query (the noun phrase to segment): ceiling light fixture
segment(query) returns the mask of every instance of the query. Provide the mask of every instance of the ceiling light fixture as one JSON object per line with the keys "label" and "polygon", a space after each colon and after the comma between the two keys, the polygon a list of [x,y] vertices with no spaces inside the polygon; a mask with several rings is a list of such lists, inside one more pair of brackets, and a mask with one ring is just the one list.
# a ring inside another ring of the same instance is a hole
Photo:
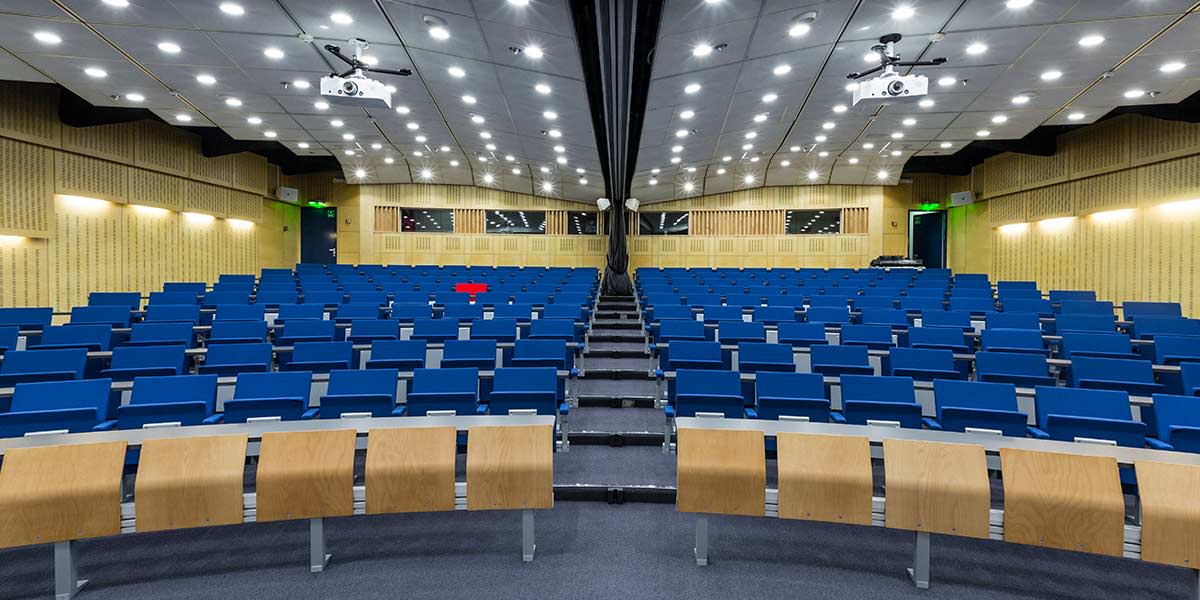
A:
{"label": "ceiling light fixture", "polygon": [[820,179],[820,173],[814,170],[808,172],[807,176],[810,181],[814,181]]}
{"label": "ceiling light fixture", "polygon": [[787,64],[781,64],[774,67],[772,71],[774,75],[779,76],[785,75],[790,72],[792,67]]}
{"label": "ceiling light fixture", "polygon": [[319,101],[314,103],[314,108],[318,110],[328,110],[330,106],[327,102]]}
{"label": "ceiling light fixture", "polygon": [[1033,3],[1033,0],[1007,0],[1006,7],[1010,9],[1018,9],[1025,8],[1029,6]]}
{"label": "ceiling light fixture", "polygon": [[277,137],[277,133],[273,130],[269,130],[264,132],[265,137],[273,139]]}
{"label": "ceiling light fixture", "polygon": [[311,84],[306,80],[301,79],[297,79],[292,82],[292,86],[298,89],[302,90],[306,90],[310,88]]}
{"label": "ceiling light fixture", "polygon": [[224,13],[231,16],[244,16],[245,10],[241,5],[230,2],[225,2],[219,5],[219,10]]}
{"label": "ceiling light fixture", "polygon": [[1082,37],[1078,42],[1080,46],[1089,48],[1097,46],[1103,43],[1105,39],[1102,35],[1092,34]]}
{"label": "ceiling light fixture", "polygon": [[461,78],[465,77],[466,73],[461,67],[457,66],[452,66],[447,69],[448,74],[455,78]]}
{"label": "ceiling light fixture", "polygon": [[279,60],[285,58],[285,53],[281,49],[274,47],[271,47],[264,49],[263,54],[268,58],[274,60]]}
{"label": "ceiling light fixture", "polygon": [[1008,121],[1008,117],[1005,115],[996,115],[991,118],[991,122],[994,124],[1003,124]]}
{"label": "ceiling light fixture", "polygon": [[1012,98],[1011,102],[1016,105],[1024,105],[1028,103],[1031,99],[1029,95],[1024,94],[1020,94]]}
{"label": "ceiling light fixture", "polygon": [[339,25],[348,25],[353,23],[353,20],[351,16],[344,12],[335,12],[330,15],[330,20]]}
{"label": "ceiling light fixture", "polygon": [[235,97],[229,97],[224,101],[227,106],[234,107],[239,107],[243,104],[241,100]]}
{"label": "ceiling light fixture", "polygon": [[863,148],[867,150],[871,150],[875,148],[875,144],[870,142],[867,142],[862,145]]}
{"label": "ceiling light fixture", "polygon": [[692,51],[692,55],[695,57],[704,57],[710,55],[713,51],[713,45],[706,43],[701,43],[693,46]]}
{"label": "ceiling light fixture", "polygon": [[988,130],[980,130],[976,132],[976,136],[979,137],[989,137],[992,133]]}
{"label": "ceiling light fixture", "polygon": [[694,94],[700,91],[701,87],[700,83],[688,83],[682,90],[687,94]]}
{"label": "ceiling light fixture", "polygon": [[45,44],[55,45],[61,43],[62,38],[54,33],[43,31],[33,33],[36,40]]}
{"label": "ceiling light fixture", "polygon": [[330,121],[330,125],[335,128],[339,128],[343,126],[344,122],[339,119],[335,119]]}
{"label": "ceiling light fixture", "polygon": [[539,83],[534,86],[535,91],[539,94],[544,95],[549,95],[552,91],[551,86],[545,83]]}
{"label": "ceiling light fixture", "polygon": [[1067,115],[1067,119],[1071,121],[1078,121],[1082,120],[1087,116],[1081,112],[1074,112]]}
{"label": "ceiling light fixture", "polygon": [[104,78],[107,76],[107,72],[101,69],[93,67],[89,67],[84,70],[84,73],[90,77],[99,79],[100,78]]}
{"label": "ceiling light fixture", "polygon": [[1159,68],[1160,72],[1167,73],[1174,73],[1184,69],[1186,65],[1184,63],[1176,61],[1172,61],[1164,64]]}
{"label": "ceiling light fixture", "polygon": [[180,122],[191,122],[193,118],[189,115],[185,114],[175,114],[175,119]]}
{"label": "ceiling light fixture", "polygon": [[917,124],[917,122],[915,118],[906,118],[901,122],[905,126],[913,126]]}
{"label": "ceiling light fixture", "polygon": [[171,42],[168,41],[157,44],[158,49],[163,52],[169,54],[176,54],[181,52],[181,48],[178,44]]}
{"label": "ceiling light fixture", "polygon": [[852,165],[856,165],[859,163],[859,159],[856,157],[851,157],[848,162]]}
{"label": "ceiling light fixture", "polygon": [[463,95],[461,98],[464,104],[470,105],[474,105],[477,101],[475,97],[471,95]]}
{"label": "ceiling light fixture", "polygon": [[251,125],[255,125],[256,126],[262,124],[262,119],[256,116],[252,116],[247,118],[247,122]]}
{"label": "ceiling light fixture", "polygon": [[1140,98],[1146,95],[1146,92],[1143,90],[1134,88],[1126,91],[1123,95],[1126,99],[1135,99]]}
{"label": "ceiling light fixture", "polygon": [[296,145],[301,149],[307,149],[310,147],[309,143],[305,142],[300,142]]}
{"label": "ceiling light fixture", "polygon": [[988,50],[988,46],[980,42],[976,42],[967,46],[965,50],[968,55],[976,56],[984,53]]}
{"label": "ceiling light fixture", "polygon": [[766,93],[762,98],[762,102],[767,103],[773,103],[778,99],[778,95],[774,93]]}
{"label": "ceiling light fixture", "polygon": [[935,105],[935,101],[931,99],[926,98],[921,100],[918,104],[919,107],[924,108],[930,108]]}
{"label": "ceiling light fixture", "polygon": [[1057,70],[1048,70],[1050,71],[1043,72],[1040,76],[1041,79],[1045,81],[1053,81],[1058,79],[1062,77],[1062,72]]}
{"label": "ceiling light fixture", "polygon": [[847,105],[839,104],[840,105],[835,105],[832,109],[834,113],[840,114],[845,113],[848,109]]}
{"label": "ceiling light fixture", "polygon": [[539,60],[544,57],[544,51],[540,47],[535,45],[531,45],[524,48],[524,55],[530,58],[535,60]]}
{"label": "ceiling light fixture", "polygon": [[953,144],[951,143],[953,142],[942,142],[940,145],[941,148],[946,149],[951,148]]}

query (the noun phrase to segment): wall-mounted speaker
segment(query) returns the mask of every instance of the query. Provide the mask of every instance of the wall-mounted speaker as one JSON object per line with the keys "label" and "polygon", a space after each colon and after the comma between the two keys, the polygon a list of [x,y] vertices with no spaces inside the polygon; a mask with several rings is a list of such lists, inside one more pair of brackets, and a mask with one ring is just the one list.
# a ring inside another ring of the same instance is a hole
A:
{"label": "wall-mounted speaker", "polygon": [[950,206],[954,207],[973,204],[975,201],[975,197],[973,191],[964,191],[962,192],[951,193],[951,197]]}

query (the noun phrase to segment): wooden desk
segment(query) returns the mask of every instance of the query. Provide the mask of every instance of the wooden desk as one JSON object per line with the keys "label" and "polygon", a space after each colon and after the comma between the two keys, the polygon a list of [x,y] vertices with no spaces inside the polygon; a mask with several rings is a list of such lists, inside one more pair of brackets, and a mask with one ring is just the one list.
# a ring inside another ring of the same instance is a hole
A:
{"label": "wooden desk", "polygon": [[439,511],[450,511],[455,509],[455,484],[456,430],[450,426],[406,429],[374,429],[369,432],[365,469],[366,509],[367,514]]}
{"label": "wooden desk", "polygon": [[467,510],[548,509],[553,507],[553,468],[554,434],[553,426],[513,426],[509,427],[480,427],[472,429],[468,434],[467,469]]}
{"label": "wooden desk", "polygon": [[866,437],[783,433],[777,437],[778,491],[778,513],[781,518],[812,520],[863,525],[870,525],[872,521],[872,471],[869,442]]}
{"label": "wooden desk", "polygon": [[765,516],[765,439],[760,431],[727,431],[681,428],[678,432],[678,472],[677,511],[688,512],[756,516]]}
{"label": "wooden desk", "polygon": [[136,530],[141,531],[166,530],[243,523],[243,486],[245,461],[248,439],[246,435],[232,435],[150,440],[142,446],[135,486],[136,510]]}
{"label": "wooden desk", "polygon": [[261,522],[351,515],[353,511],[353,473],[356,432],[352,429],[322,431],[301,431],[285,433],[263,433],[256,482],[257,494],[257,520]]}

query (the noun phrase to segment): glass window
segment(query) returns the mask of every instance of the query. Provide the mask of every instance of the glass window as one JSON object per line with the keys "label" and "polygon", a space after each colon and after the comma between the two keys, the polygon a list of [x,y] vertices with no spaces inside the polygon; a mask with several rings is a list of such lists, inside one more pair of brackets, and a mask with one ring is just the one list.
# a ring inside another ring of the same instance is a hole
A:
{"label": "glass window", "polygon": [[545,211],[509,211],[493,210],[485,213],[486,227],[486,233],[505,234],[544,234],[546,225]]}
{"label": "glass window", "polygon": [[639,214],[639,235],[687,235],[689,230],[689,212],[644,212]]}
{"label": "glass window", "polygon": [[839,234],[841,227],[841,209],[825,209],[823,210],[788,210],[785,219],[785,229],[787,234],[817,235],[822,234]]}
{"label": "glass window", "polygon": [[567,235],[596,235],[598,230],[598,213],[594,212],[586,212],[568,211],[565,227]]}
{"label": "glass window", "polygon": [[401,209],[401,231],[405,232],[450,233],[454,232],[454,211],[450,209]]}

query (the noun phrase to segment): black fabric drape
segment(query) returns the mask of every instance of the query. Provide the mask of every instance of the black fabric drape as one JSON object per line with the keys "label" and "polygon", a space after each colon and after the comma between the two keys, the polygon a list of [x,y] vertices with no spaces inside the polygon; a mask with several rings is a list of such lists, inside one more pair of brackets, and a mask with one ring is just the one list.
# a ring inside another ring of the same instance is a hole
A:
{"label": "black fabric drape", "polygon": [[602,293],[606,295],[618,295],[625,296],[632,295],[633,288],[631,279],[628,269],[628,262],[626,222],[624,215],[624,207],[615,205],[610,209],[609,217],[610,223],[606,266]]}

